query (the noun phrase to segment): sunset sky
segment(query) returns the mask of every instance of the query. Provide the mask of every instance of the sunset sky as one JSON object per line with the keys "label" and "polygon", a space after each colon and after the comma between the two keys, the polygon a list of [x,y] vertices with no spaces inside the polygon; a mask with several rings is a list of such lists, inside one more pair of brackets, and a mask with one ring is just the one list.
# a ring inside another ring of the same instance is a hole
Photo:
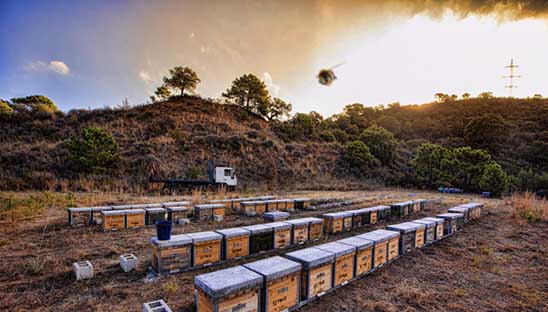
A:
{"label": "sunset sky", "polygon": [[[340,112],[344,105],[358,102],[367,105],[386,104],[397,101],[406,104],[430,102],[435,92],[476,95],[483,91],[491,91],[500,96],[508,95],[502,76],[506,74],[504,67],[512,57],[519,66],[516,96],[524,97],[539,93],[548,97],[548,1],[540,1],[205,1],[15,1],[0,0],[0,98],[7,99],[34,94],[44,94],[51,98],[63,109],[115,106],[127,97],[132,105],[145,102],[170,68],[177,65],[191,66],[202,79],[197,92],[205,97],[220,97],[234,78],[251,72],[266,82],[272,94],[292,103],[295,111],[306,112],[314,110],[326,115]],[[315,77],[319,69],[342,64],[334,70],[338,78],[331,87],[319,85]]]}

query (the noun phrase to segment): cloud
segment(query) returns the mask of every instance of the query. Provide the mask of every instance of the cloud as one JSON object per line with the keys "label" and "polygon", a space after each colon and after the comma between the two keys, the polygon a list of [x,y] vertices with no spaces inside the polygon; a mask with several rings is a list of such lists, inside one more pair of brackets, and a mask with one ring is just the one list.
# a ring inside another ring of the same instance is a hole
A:
{"label": "cloud", "polygon": [[280,86],[276,84],[274,84],[271,76],[268,72],[264,72],[263,75],[263,80],[265,83],[270,92],[274,97],[278,97],[279,92],[280,90]]}
{"label": "cloud", "polygon": [[153,80],[149,73],[148,73],[145,71],[140,71],[138,75],[139,75],[139,78],[147,84],[152,84]]}
{"label": "cloud", "polygon": [[66,76],[70,74],[70,69],[68,65],[62,61],[54,60],[49,62],[41,61],[34,61],[30,62],[25,65],[24,69],[29,72],[52,72],[57,74]]}

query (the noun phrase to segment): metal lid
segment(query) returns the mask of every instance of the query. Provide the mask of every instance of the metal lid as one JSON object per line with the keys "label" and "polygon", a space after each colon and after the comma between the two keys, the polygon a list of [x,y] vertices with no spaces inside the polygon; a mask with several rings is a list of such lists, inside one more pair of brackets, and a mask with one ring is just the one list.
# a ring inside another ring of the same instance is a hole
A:
{"label": "metal lid", "polygon": [[395,238],[400,236],[399,232],[394,231],[382,230],[377,230],[363,234],[355,236],[356,237],[364,239],[367,239],[375,242],[375,244],[381,243],[390,239]]}
{"label": "metal lid", "polygon": [[441,214],[437,215],[437,217],[445,219],[456,219],[464,217],[465,216],[461,213],[443,213],[445,214]]}
{"label": "metal lid", "polygon": [[251,232],[253,234],[257,234],[264,233],[273,232],[273,228],[264,224],[258,224],[249,226],[241,227]]}
{"label": "metal lid", "polygon": [[105,216],[121,215],[125,215],[127,210],[108,210],[106,211],[101,211],[101,214]]}
{"label": "metal lid", "polygon": [[249,236],[251,235],[250,231],[246,230],[245,229],[236,227],[237,228],[230,228],[217,230],[214,232],[216,232],[223,235],[226,238],[242,236]]}
{"label": "metal lid", "polygon": [[188,208],[186,207],[167,207],[167,209],[166,207],[167,211],[188,211]]}
{"label": "metal lid", "polygon": [[329,242],[331,243],[322,244],[314,247],[312,248],[317,248],[326,251],[334,253],[337,258],[342,257],[342,256],[356,252],[356,248],[357,247],[346,244],[342,244],[338,242]]}
{"label": "metal lid", "polygon": [[295,219],[283,221],[285,223],[292,224],[290,225],[297,226],[302,226],[307,225],[311,222],[305,218],[301,218],[299,219]]}
{"label": "metal lid", "polygon": [[174,246],[187,245],[192,243],[192,239],[188,236],[184,234],[180,234],[178,235],[172,235],[170,239],[171,240],[160,240],[156,237],[151,238],[151,242],[154,246],[161,247],[170,247]]}
{"label": "metal lid", "polygon": [[132,205],[116,205],[111,207],[113,208],[111,209],[116,210],[123,210],[132,209],[136,206]]}
{"label": "metal lid", "polygon": [[164,208],[145,208],[144,210],[148,213],[165,213],[166,211],[166,209]]}
{"label": "metal lid", "polygon": [[368,211],[364,208],[361,209],[353,210],[346,211],[349,213],[352,213],[353,215],[353,216],[366,214]]}
{"label": "metal lid", "polygon": [[301,271],[302,266],[300,263],[278,256],[273,257],[269,258],[245,264],[244,267],[249,269],[264,276],[266,281],[270,281]]}
{"label": "metal lid", "polygon": [[160,204],[139,204],[135,205],[131,205],[133,209],[138,209],[155,208],[160,208],[163,206]]}
{"label": "metal lid", "polygon": [[196,205],[193,207],[197,210],[208,209],[221,208],[226,207],[222,204],[204,204],[200,205]]}
{"label": "metal lid", "polygon": [[331,213],[323,214],[322,217],[332,219],[339,219],[347,217],[352,217],[352,213],[346,212],[333,212],[335,213]]}
{"label": "metal lid", "polygon": [[306,217],[308,218],[304,218],[301,220],[305,220],[311,224],[318,224],[323,223],[323,219],[319,218],[311,217]]}
{"label": "metal lid", "polygon": [[335,254],[330,252],[315,248],[307,248],[286,254],[285,257],[298,262],[302,264],[305,269],[309,269],[323,264],[334,262]]}
{"label": "metal lid", "polygon": [[290,214],[287,212],[275,211],[271,211],[273,212],[265,212],[263,215],[264,218],[273,217],[289,217]]}
{"label": "metal lid", "polygon": [[415,223],[422,224],[426,226],[428,228],[436,226],[437,222],[433,220],[417,219],[419,220],[413,220],[410,222]]}
{"label": "metal lid", "polygon": [[265,204],[265,201],[242,201],[241,204],[248,205],[263,204]]}
{"label": "metal lid", "polygon": [[270,227],[274,230],[292,229],[292,225],[285,222],[273,222],[271,223],[266,223],[265,225]]}
{"label": "metal lid", "polygon": [[355,237],[350,237],[348,238],[342,239],[335,242],[339,242],[338,243],[350,245],[356,247],[358,251],[361,250],[374,246],[374,242],[370,240],[362,239]]}
{"label": "metal lid", "polygon": [[198,232],[185,234],[192,239],[193,243],[209,241],[214,240],[220,240],[222,239],[222,235],[218,233],[211,231],[207,231],[203,232]]}
{"label": "metal lid", "polygon": [[70,207],[72,208],[67,208],[68,211],[73,213],[76,212],[92,212],[92,208],[90,207]]}
{"label": "metal lid", "polygon": [[419,220],[432,221],[436,222],[436,224],[443,224],[444,220],[443,218],[436,218],[432,217],[429,217],[425,218]]}
{"label": "metal lid", "polygon": [[201,289],[210,296],[215,299],[218,299],[239,291],[243,289],[254,288],[262,286],[263,282],[263,277],[257,273],[242,266],[237,266],[226,269],[216,271],[196,276],[195,277],[195,285]]}
{"label": "metal lid", "polygon": [[183,206],[187,206],[191,204],[191,202],[189,201],[180,201],[176,202],[167,202],[160,204],[164,207],[170,207]]}
{"label": "metal lid", "polygon": [[145,210],[141,209],[133,209],[129,210],[124,210],[125,214],[129,215],[138,214],[145,214]]}
{"label": "metal lid", "polygon": [[411,201],[404,201],[406,202],[402,202],[391,204],[391,206],[399,206],[397,207],[406,206],[414,203]]}
{"label": "metal lid", "polygon": [[294,199],[290,199],[296,202],[303,202],[310,201],[310,198],[292,198]]}
{"label": "metal lid", "polygon": [[448,208],[448,212],[455,213],[468,213],[470,211],[471,207],[461,206],[456,206],[458,207],[453,207],[449,209]]}
{"label": "metal lid", "polygon": [[424,229],[426,225],[417,223],[409,222],[403,222],[405,223],[396,224],[387,226],[387,230],[396,231],[403,233],[409,233],[417,231],[419,229]]}
{"label": "metal lid", "polygon": [[112,207],[110,206],[98,206],[94,207],[91,207],[92,211],[97,212],[99,211],[112,210]]}

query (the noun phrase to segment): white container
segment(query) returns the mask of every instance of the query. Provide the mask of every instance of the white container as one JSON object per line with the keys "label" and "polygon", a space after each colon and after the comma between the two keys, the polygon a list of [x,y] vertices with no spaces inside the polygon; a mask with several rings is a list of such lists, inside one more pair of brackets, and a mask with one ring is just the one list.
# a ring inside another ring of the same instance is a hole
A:
{"label": "white container", "polygon": [[86,261],[77,262],[73,263],[72,267],[76,277],[76,280],[89,279],[93,278],[93,267],[91,263],[91,262],[86,260]]}
{"label": "white container", "polygon": [[143,312],[172,312],[172,311],[165,302],[165,301],[161,299],[159,300],[158,300],[146,303],[143,304]]}
{"label": "white container", "polygon": [[120,261],[120,265],[124,272],[129,272],[137,268],[137,261],[138,260],[136,256],[132,254],[124,254],[119,257]]}

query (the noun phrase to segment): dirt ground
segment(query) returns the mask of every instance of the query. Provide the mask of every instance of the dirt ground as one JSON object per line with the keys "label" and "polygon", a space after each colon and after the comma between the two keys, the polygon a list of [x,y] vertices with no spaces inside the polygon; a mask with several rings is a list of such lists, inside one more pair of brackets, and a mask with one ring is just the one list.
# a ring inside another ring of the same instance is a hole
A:
{"label": "dirt ground", "polygon": [[[391,222],[396,223],[409,219],[434,215],[456,204],[471,201],[483,201],[486,205],[483,217],[466,225],[463,231],[443,241],[401,257],[394,262],[303,307],[298,311],[548,311],[548,224],[542,221],[533,225],[520,223],[511,217],[511,208],[501,200],[491,199],[487,200],[468,195],[455,195],[399,190],[384,190],[372,192],[300,192],[289,195],[322,198],[334,196],[350,198],[367,195],[370,201],[359,206],[368,206],[411,199],[413,195],[424,198],[440,198],[442,203],[428,207],[417,216]],[[305,247],[301,246],[178,274],[145,283],[151,260],[150,238],[155,235],[155,228],[150,228],[104,233],[97,227],[72,227],[67,225],[65,208],[54,207],[45,214],[18,226],[1,223],[0,256],[0,311],[141,311],[143,302],[163,298],[174,311],[193,311],[193,279],[195,275],[248,262]],[[197,223],[173,228],[174,234],[262,223],[262,218],[228,215],[223,223]],[[95,278],[77,283],[71,269],[71,263],[87,259],[94,264]],[[134,253],[139,259],[138,270],[125,274],[119,267],[118,256],[125,253]],[[318,216],[328,211],[349,210],[357,207],[347,206],[334,209],[297,212],[291,217]],[[386,226],[382,224],[328,237],[325,241],[335,240]],[[150,202],[163,202],[164,198],[146,198]],[[124,203],[137,203],[128,196]]]}

